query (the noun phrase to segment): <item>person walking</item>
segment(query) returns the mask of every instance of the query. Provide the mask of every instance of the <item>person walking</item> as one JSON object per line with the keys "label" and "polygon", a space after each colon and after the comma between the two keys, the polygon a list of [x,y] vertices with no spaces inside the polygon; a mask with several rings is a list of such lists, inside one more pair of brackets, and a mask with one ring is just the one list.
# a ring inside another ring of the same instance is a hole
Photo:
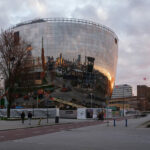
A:
{"label": "person walking", "polygon": [[104,113],[102,109],[101,116],[101,120],[104,121]]}
{"label": "person walking", "polygon": [[97,114],[97,118],[99,121],[101,117],[101,113],[99,111]]}
{"label": "person walking", "polygon": [[30,111],[28,114],[29,125],[31,125],[32,113]]}
{"label": "person walking", "polygon": [[25,115],[24,111],[22,111],[21,116],[22,124],[24,124]]}

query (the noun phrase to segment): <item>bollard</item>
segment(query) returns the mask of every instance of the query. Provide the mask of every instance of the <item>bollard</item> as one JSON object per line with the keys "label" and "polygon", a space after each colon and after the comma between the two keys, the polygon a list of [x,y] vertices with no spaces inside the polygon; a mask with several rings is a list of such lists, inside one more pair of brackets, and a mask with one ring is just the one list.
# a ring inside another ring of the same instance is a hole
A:
{"label": "bollard", "polygon": [[41,123],[42,117],[41,119],[40,117],[38,124],[39,126]]}
{"label": "bollard", "polygon": [[48,122],[48,117],[49,117],[47,113],[47,124]]}
{"label": "bollard", "polygon": [[116,125],[116,120],[114,118],[114,128]]}
{"label": "bollard", "polygon": [[127,128],[128,124],[126,123],[128,123],[126,118],[125,120],[125,125]]}
{"label": "bollard", "polygon": [[59,108],[56,108],[56,114],[55,119],[55,123],[59,123]]}
{"label": "bollard", "polygon": [[59,123],[59,117],[57,115],[55,118],[55,123]]}

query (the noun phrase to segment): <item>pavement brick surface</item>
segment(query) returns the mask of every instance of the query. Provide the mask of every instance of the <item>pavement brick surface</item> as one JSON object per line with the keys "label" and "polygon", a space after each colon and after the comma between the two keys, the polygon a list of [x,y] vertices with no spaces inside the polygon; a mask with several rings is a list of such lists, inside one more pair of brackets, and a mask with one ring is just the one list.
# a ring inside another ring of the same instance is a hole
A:
{"label": "pavement brick surface", "polygon": [[128,119],[128,127],[125,126],[125,119],[120,119],[116,120],[116,127],[113,126],[113,120],[109,121],[109,124],[107,124],[107,121],[102,122],[100,121],[95,121],[89,120],[85,121],[75,120],[72,122],[67,122],[60,124],[40,127],[28,128],[12,130],[6,130],[0,131],[0,150],[24,150],[28,149],[45,150],[49,149],[56,150],[95,150],[149,150],[150,144],[150,128],[145,128],[142,124],[150,120],[150,115],[142,118],[132,119]]}
{"label": "pavement brick surface", "polygon": [[[17,129],[22,128],[26,128],[35,127],[49,125],[54,125],[55,123],[55,118],[49,118],[47,123],[47,119],[42,119],[39,126],[39,119],[32,119],[31,124],[32,125],[29,125],[29,121],[27,120],[26,119],[23,125],[21,121],[22,120],[12,121],[8,121],[0,120],[0,131],[3,130]],[[65,123],[70,123],[79,122],[83,122],[87,121],[89,122],[94,120],[85,120],[69,119],[59,119],[59,122],[60,124]]]}

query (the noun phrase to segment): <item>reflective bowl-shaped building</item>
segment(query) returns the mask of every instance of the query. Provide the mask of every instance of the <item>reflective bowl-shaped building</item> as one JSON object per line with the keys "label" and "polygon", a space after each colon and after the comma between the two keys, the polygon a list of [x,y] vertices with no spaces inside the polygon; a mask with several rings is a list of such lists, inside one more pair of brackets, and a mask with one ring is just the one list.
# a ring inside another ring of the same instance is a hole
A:
{"label": "reflective bowl-shaped building", "polygon": [[[111,29],[107,27],[90,21],[78,19],[52,18],[54,19],[49,18],[47,19],[38,19],[20,23],[13,27],[14,31],[20,36],[27,41],[31,42],[32,48],[32,55],[35,60],[39,58],[40,60],[42,53],[41,49],[43,46],[44,52],[45,64],[46,68],[47,80],[49,83],[53,80],[54,84],[60,84],[59,76],[63,81],[62,85],[71,87],[72,91],[78,91],[84,95],[83,91],[87,94],[84,99],[88,98],[88,94],[92,93],[95,97],[100,98],[105,98],[111,95],[115,78],[117,62],[118,52],[118,39],[115,33]],[[52,74],[48,72],[53,72],[55,77],[52,79]]]}

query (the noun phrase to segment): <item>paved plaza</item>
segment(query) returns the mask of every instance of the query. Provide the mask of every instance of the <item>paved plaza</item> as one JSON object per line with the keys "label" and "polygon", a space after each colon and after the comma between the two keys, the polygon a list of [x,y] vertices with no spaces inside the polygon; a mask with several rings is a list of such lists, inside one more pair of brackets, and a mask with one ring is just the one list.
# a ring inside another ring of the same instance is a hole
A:
{"label": "paved plaza", "polygon": [[[128,127],[125,127],[125,120],[117,121],[116,122],[116,127],[113,126],[113,121],[109,121],[109,125],[108,127],[106,122],[104,122],[88,121],[86,122],[73,120],[75,121],[71,123],[67,123],[59,125],[59,130],[54,130],[56,131],[52,132],[49,131],[55,128],[56,129],[57,125],[47,126],[47,130],[46,128],[41,126],[39,130],[36,130],[32,133],[36,132],[37,136],[33,135],[33,137],[23,138],[18,139],[14,140],[9,140],[2,142],[0,142],[0,150],[25,150],[27,149],[46,150],[50,149],[55,150],[60,150],[58,149],[65,150],[149,150],[150,146],[150,128],[145,128],[142,124],[145,122],[150,120],[150,116],[134,119],[128,119]],[[43,130],[44,134],[40,135],[37,133]],[[0,131],[0,136],[5,132],[7,132],[5,131]],[[29,131],[29,129],[24,129],[26,131],[30,132]],[[23,129],[17,129],[16,132],[19,130],[23,130]],[[36,128],[29,128],[34,130]],[[68,125],[72,123],[72,126]],[[10,130],[7,131],[9,133]],[[17,133],[20,134],[20,132]]]}
{"label": "paved plaza", "polygon": [[[0,131],[3,130],[15,129],[24,128],[37,127],[41,126],[54,125],[55,123],[55,118],[49,118],[47,123],[47,119],[42,119],[40,122],[40,119],[32,119],[31,124],[32,125],[29,125],[29,121],[27,120],[24,121],[24,124],[22,124],[21,120],[15,121],[8,121],[0,120]],[[62,124],[67,123],[82,122],[89,121],[87,122],[91,121],[90,122],[94,120],[85,120],[69,119],[61,119],[63,118],[59,119],[59,123]]]}

